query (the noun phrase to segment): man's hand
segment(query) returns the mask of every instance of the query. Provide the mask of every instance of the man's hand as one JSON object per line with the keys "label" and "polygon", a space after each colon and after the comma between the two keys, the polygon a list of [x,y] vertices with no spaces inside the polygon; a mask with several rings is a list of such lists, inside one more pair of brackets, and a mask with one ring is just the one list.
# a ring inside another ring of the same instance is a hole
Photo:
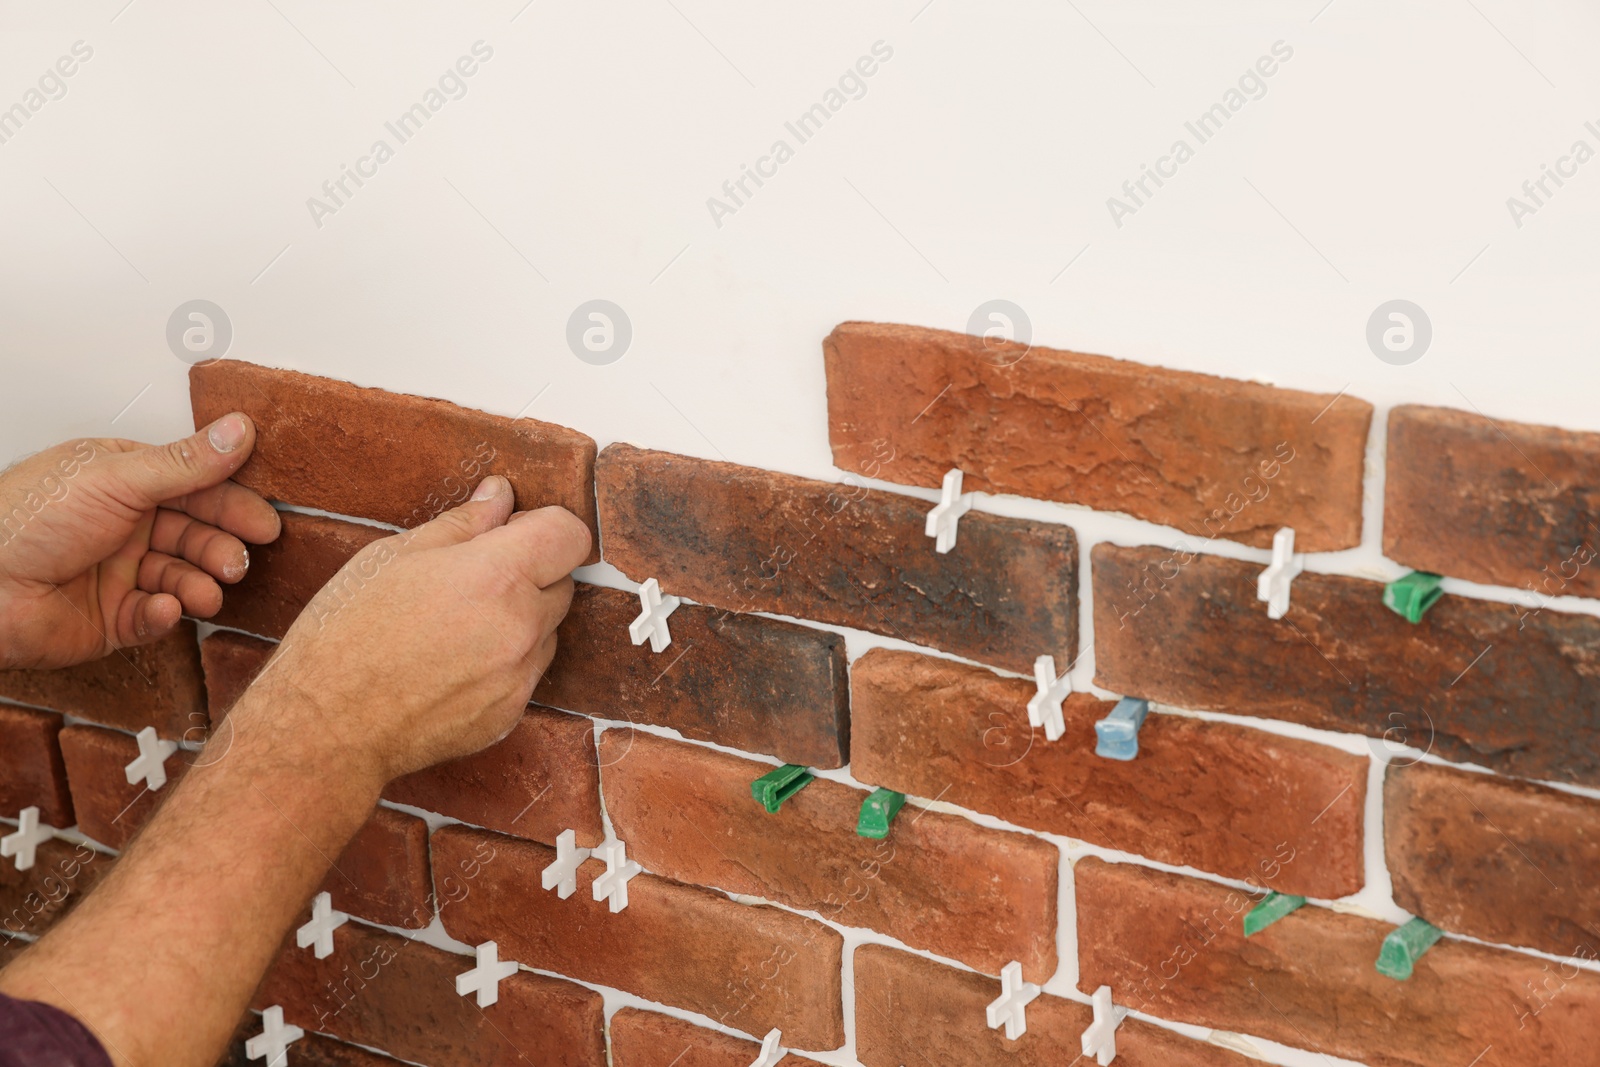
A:
{"label": "man's hand", "polygon": [[102,657],[114,650],[153,641],[174,629],[183,613],[206,619],[221,609],[221,583],[239,582],[249,566],[245,542],[264,544],[276,539],[281,525],[273,508],[258,495],[228,480],[251,454],[256,432],[247,415],[232,413],[180,442],[158,447],[118,439],[88,439],[57,445],[0,473],[0,667],[62,667]]}
{"label": "man's hand", "polygon": [[267,735],[274,748],[331,773],[369,779],[379,788],[393,777],[484,748],[512,730],[555,651],[555,629],[566,613],[574,590],[570,572],[587,558],[591,540],[587,526],[559,506],[515,514],[510,483],[497,475],[482,482],[470,501],[420,527],[367,545],[327,584],[290,629],[270,663],[227,718],[239,738],[214,737],[210,745],[221,749],[251,733],[252,749]]}

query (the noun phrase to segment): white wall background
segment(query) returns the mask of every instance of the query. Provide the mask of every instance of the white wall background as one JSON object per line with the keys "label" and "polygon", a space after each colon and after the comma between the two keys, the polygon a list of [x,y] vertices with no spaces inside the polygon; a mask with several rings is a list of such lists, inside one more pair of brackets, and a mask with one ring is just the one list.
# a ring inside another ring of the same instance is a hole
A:
{"label": "white wall background", "polygon": [[[1399,573],[1378,552],[1383,407],[1429,401],[1513,419],[1600,430],[1592,305],[1600,162],[1589,162],[1517,225],[1506,202],[1581,139],[1600,151],[1596,9],[1575,3],[1516,4],[1503,0],[979,4],[955,0],[777,5],[704,0],[419,4],[98,0],[93,3],[0,5],[0,109],[20,101],[78,40],[94,54],[0,149],[0,464],[74,434],[168,439],[189,429],[186,364],[167,348],[166,320],[187,299],[216,301],[233,322],[231,356],[563,423],[595,436],[832,479],[819,343],[835,323],[855,317],[962,329],[979,303],[1003,297],[1026,309],[1037,343],[1365,398],[1379,404],[1364,547],[1310,565],[1378,577]],[[1134,215],[1115,225],[1105,202],[1169,147],[1278,40],[1294,51],[1253,99]],[[1364,339],[1372,309],[1393,297],[1416,301],[1432,319],[1432,347],[1409,366],[1378,360]],[[606,367],[580,362],[564,341],[569,314],[593,297],[620,304],[634,327],[629,351]],[[894,55],[808,144],[784,130],[880,40]],[[494,54],[407,144],[385,129],[481,39]],[[989,499],[983,508],[1070,521],[1085,539],[1172,542],[1173,531],[1052,505]],[[719,227],[706,203],[782,137],[795,156]],[[306,202],[382,138],[396,153],[319,227]],[[1381,867],[1376,801],[1382,766],[1374,772],[1367,909],[1398,920]],[[1367,742],[1266,725],[1366,753]],[[1278,1050],[1279,1063],[1327,1062]],[[1070,991],[1070,962],[1051,989]]]}

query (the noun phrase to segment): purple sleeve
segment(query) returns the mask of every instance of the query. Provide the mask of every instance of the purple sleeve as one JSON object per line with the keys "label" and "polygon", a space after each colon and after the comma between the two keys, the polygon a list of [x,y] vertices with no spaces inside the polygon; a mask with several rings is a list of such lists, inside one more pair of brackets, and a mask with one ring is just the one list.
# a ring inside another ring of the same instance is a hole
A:
{"label": "purple sleeve", "polygon": [[44,1003],[13,999],[0,993],[0,1067],[112,1067],[111,1061],[100,1043],[84,1025],[71,1015]]}

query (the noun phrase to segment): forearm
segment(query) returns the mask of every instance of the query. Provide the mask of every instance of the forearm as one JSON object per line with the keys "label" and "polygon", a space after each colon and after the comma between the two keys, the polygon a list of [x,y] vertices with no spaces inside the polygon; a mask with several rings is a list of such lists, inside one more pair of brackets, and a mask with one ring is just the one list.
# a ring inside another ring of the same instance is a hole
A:
{"label": "forearm", "polygon": [[209,1067],[220,1053],[284,937],[336,857],[372,811],[382,783],[344,767],[321,766],[305,739],[273,729],[285,702],[300,699],[291,692],[258,686],[241,699],[193,767],[95,892],[40,943],[0,974],[0,992],[50,1003],[71,1012],[95,1031],[117,1064]]}

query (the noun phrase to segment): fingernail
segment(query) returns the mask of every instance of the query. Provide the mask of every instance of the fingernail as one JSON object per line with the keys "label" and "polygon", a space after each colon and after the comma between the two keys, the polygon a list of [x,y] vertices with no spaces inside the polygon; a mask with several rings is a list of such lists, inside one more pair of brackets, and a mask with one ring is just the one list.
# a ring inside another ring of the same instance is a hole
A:
{"label": "fingernail", "polygon": [[489,500],[500,494],[507,485],[506,480],[499,476],[490,476],[482,481],[473,494],[471,500],[476,502]]}
{"label": "fingernail", "polygon": [[244,549],[240,560],[226,565],[224,569],[225,578],[230,581],[239,581],[248,570],[250,564],[248,549]]}
{"label": "fingernail", "polygon": [[208,439],[212,447],[219,453],[231,453],[243,443],[247,434],[247,426],[243,416],[236,413],[227,415],[213,423],[208,430]]}

